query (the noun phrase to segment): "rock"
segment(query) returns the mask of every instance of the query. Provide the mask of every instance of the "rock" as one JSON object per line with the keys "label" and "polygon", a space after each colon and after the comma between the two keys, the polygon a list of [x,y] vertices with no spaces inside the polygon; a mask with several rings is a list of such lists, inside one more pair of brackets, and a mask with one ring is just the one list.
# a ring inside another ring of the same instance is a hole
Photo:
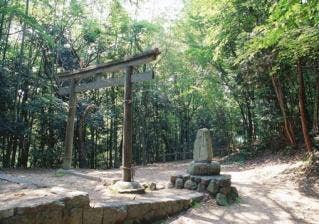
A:
{"label": "rock", "polygon": [[223,175],[222,178],[218,179],[217,182],[220,187],[230,187],[231,185],[231,180],[230,176],[226,175]]}
{"label": "rock", "polygon": [[137,194],[141,194],[145,193],[145,188],[139,183],[134,181],[130,182],[123,181],[119,181],[115,183],[116,184],[110,186],[109,188],[114,191],[118,193],[128,193]]}
{"label": "rock", "polygon": [[190,163],[188,167],[187,172],[192,175],[205,176],[215,175],[219,175],[220,173],[220,165],[219,163],[214,161],[212,162],[194,162],[194,161]]}
{"label": "rock", "polygon": [[171,176],[170,181],[174,186],[176,181],[177,176]]}
{"label": "rock", "polygon": [[187,180],[184,185],[184,188],[187,189],[192,190],[196,190],[197,188],[197,183],[193,181],[189,180]]}
{"label": "rock", "polygon": [[209,185],[210,181],[209,179],[201,179],[201,183],[207,187]]}
{"label": "rock", "polygon": [[193,157],[194,161],[199,161],[197,162],[206,161],[211,161],[212,159],[213,154],[212,151],[212,142],[210,132],[207,128],[202,128],[204,129],[199,129],[197,132],[196,139],[194,143]]}
{"label": "rock", "polygon": [[208,185],[206,190],[212,195],[215,196],[219,191],[219,184],[218,186],[217,181],[213,180],[211,181],[210,181],[209,185]]}
{"label": "rock", "polygon": [[184,183],[182,178],[177,178],[175,183],[175,187],[178,189],[182,189],[184,187]]}
{"label": "rock", "polygon": [[190,179],[190,175],[189,174],[185,174],[184,176],[183,174],[183,181],[185,182]]}
{"label": "rock", "polygon": [[230,204],[235,202],[239,196],[238,191],[236,188],[237,187],[232,187],[234,186],[230,187],[230,190],[228,194],[227,195],[228,202],[230,203]]}
{"label": "rock", "polygon": [[219,192],[216,196],[216,201],[218,205],[223,206],[227,206],[228,204],[227,198],[224,194],[220,193]]}
{"label": "rock", "polygon": [[197,189],[197,191],[201,192],[205,192],[206,190],[206,185],[202,183],[199,183]]}
{"label": "rock", "polygon": [[157,189],[156,184],[157,183],[153,182],[149,184],[149,188],[151,191],[155,191]]}
{"label": "rock", "polygon": [[201,181],[201,177],[195,177],[195,181],[196,183],[200,183]]}
{"label": "rock", "polygon": [[224,186],[226,187],[222,187],[219,189],[219,193],[221,193],[225,195],[226,195],[231,191],[231,187],[229,186]]}

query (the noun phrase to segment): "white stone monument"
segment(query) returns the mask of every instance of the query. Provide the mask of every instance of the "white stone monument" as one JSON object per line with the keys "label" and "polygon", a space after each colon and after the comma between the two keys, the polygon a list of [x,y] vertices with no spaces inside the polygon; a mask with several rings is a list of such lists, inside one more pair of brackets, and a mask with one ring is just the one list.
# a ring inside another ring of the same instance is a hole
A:
{"label": "white stone monument", "polygon": [[188,167],[188,168],[187,172],[192,175],[207,176],[215,175],[219,175],[220,173],[220,165],[217,161],[212,161],[213,154],[212,141],[210,131],[206,128],[202,128],[204,129],[199,129],[197,133],[196,138],[194,145],[193,156],[193,160]]}

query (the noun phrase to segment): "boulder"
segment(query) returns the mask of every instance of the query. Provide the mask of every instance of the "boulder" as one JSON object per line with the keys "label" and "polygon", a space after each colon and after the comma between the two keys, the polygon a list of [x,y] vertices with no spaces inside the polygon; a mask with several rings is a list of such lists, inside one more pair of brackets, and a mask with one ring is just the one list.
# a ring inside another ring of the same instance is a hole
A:
{"label": "boulder", "polygon": [[157,188],[156,184],[157,183],[153,182],[149,184],[149,188],[151,191],[155,191]]}
{"label": "boulder", "polygon": [[177,178],[175,183],[175,187],[178,189],[182,189],[184,187],[184,183],[182,178]]}
{"label": "boulder", "polygon": [[197,191],[201,192],[205,192],[206,190],[206,185],[202,183],[199,183],[197,189]]}
{"label": "boulder", "polygon": [[170,182],[174,185],[175,185],[176,179],[178,177],[174,176],[171,176],[170,178]]}
{"label": "boulder", "polygon": [[223,187],[220,187],[219,192],[220,193],[225,194],[223,195],[228,195],[228,194],[231,190],[231,186],[227,186]]}
{"label": "boulder", "polygon": [[190,175],[189,174],[185,174],[184,176],[183,174],[183,181],[185,182],[190,179]]}
{"label": "boulder", "polygon": [[224,194],[220,193],[219,192],[216,196],[216,203],[221,206],[227,206],[228,204],[227,198]]}
{"label": "boulder", "polygon": [[209,185],[208,185],[206,190],[212,195],[215,196],[219,191],[219,184],[218,186],[217,181],[213,180],[211,181],[210,181]]}
{"label": "boulder", "polygon": [[217,182],[220,187],[230,187],[231,185],[231,179],[229,175],[229,179],[227,175],[223,175],[222,178],[218,179]]}
{"label": "boulder", "polygon": [[210,179],[201,179],[201,183],[203,184],[207,187],[209,185],[210,181]]}
{"label": "boulder", "polygon": [[197,188],[197,183],[193,181],[189,180],[187,180],[184,185],[184,188],[187,189],[192,190],[196,190]]}
{"label": "boulder", "polygon": [[239,197],[238,190],[237,191],[236,187],[232,187],[234,186],[230,187],[230,190],[228,194],[227,195],[228,202],[230,203],[230,204],[235,202],[238,198]]}

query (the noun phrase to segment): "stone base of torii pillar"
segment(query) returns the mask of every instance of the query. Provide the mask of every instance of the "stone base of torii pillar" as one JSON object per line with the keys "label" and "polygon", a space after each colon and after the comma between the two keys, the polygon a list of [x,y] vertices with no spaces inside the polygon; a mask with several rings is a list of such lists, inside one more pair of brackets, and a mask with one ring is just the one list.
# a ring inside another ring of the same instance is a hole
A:
{"label": "stone base of torii pillar", "polygon": [[137,182],[133,181],[129,182],[125,181],[117,181],[114,185],[110,186],[110,189],[118,193],[137,194],[141,194],[145,193],[145,188],[142,186]]}

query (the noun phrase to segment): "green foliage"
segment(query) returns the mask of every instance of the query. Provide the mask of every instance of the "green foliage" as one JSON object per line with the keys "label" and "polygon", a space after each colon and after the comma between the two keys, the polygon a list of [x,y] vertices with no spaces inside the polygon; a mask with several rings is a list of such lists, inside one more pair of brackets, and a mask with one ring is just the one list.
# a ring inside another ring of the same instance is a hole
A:
{"label": "green foliage", "polygon": [[[158,62],[136,68],[133,73],[154,69],[156,73],[154,81],[134,84],[133,104],[134,116],[133,157],[134,163],[139,164],[190,158],[197,129],[204,127],[211,129],[215,148],[222,151],[221,155],[239,151],[235,160],[242,163],[254,156],[267,150],[275,151],[286,147],[287,137],[284,133],[285,121],[290,120],[298,142],[301,135],[299,120],[298,97],[299,84],[296,78],[296,61],[300,62],[305,77],[306,97],[309,123],[312,122],[315,130],[318,111],[314,110],[318,104],[318,91],[315,85],[318,79],[316,72],[318,62],[319,42],[319,5],[317,0],[309,0],[303,4],[298,0],[259,1],[251,0],[185,0],[185,7],[178,20],[166,25],[159,21],[134,20],[118,0],[96,1],[90,6],[85,0],[19,1],[1,1],[0,14],[0,127],[0,166],[10,167],[59,167],[62,160],[68,97],[58,96],[58,88],[69,83],[59,83],[56,76],[58,72],[116,60],[158,46],[162,52]],[[123,106],[123,88],[113,87],[79,94],[74,146],[73,165],[79,166],[79,148],[84,147],[86,162],[90,168],[104,168],[119,167],[121,162]],[[282,106],[278,102],[278,96],[274,90],[273,77],[275,77],[282,92]],[[79,121],[86,107],[92,103],[96,108],[85,116],[84,123],[80,125]],[[105,78],[120,77],[123,73],[103,74]],[[81,140],[78,128],[83,128]],[[92,81],[87,79],[80,82]]]}
{"label": "green foliage", "polygon": [[83,28],[83,37],[86,42],[90,44],[96,42],[97,38],[100,37],[101,33],[101,30],[97,22],[93,20],[88,20],[90,21],[86,21]]}

